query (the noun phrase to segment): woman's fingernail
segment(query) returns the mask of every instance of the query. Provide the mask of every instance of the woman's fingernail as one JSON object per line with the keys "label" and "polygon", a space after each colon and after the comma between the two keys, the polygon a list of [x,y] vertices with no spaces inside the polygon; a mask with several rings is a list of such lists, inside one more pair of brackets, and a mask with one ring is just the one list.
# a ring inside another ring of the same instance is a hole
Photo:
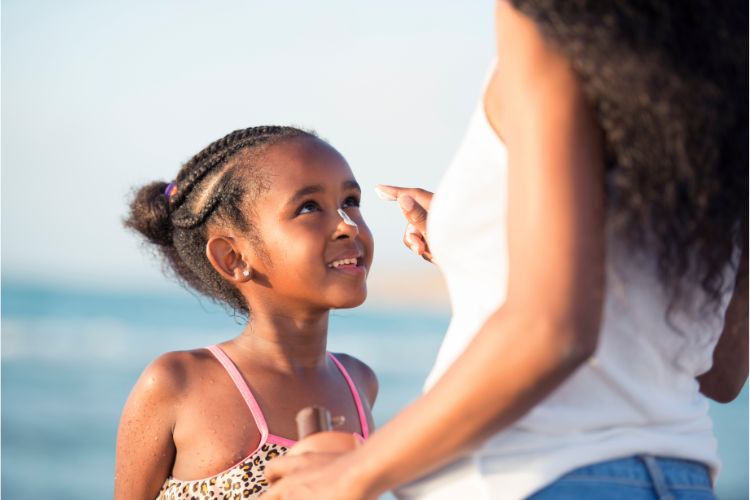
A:
{"label": "woman's fingernail", "polygon": [[396,197],[387,193],[379,188],[380,187],[375,187],[375,191],[378,197],[384,200],[391,201],[396,201]]}
{"label": "woman's fingernail", "polygon": [[419,255],[419,249],[418,245],[414,244],[415,245],[411,245],[410,248],[415,254]]}
{"label": "woman's fingernail", "polygon": [[414,207],[416,201],[411,197],[407,195],[402,195],[398,197],[398,202],[401,209],[407,212],[411,211]]}

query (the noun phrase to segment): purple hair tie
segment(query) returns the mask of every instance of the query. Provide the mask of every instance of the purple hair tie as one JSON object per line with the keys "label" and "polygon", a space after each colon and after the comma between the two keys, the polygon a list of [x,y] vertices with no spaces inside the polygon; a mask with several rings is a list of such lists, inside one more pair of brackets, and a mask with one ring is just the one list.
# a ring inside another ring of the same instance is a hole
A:
{"label": "purple hair tie", "polygon": [[164,195],[165,195],[168,201],[176,192],[177,191],[177,187],[175,183],[174,182],[170,182],[166,187],[164,191]]}

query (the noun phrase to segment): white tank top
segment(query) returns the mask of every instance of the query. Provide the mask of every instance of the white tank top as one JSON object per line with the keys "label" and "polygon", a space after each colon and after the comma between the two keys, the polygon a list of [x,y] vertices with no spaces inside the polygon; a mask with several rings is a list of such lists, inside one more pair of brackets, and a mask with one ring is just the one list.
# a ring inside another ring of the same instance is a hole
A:
{"label": "white tank top", "polygon": [[[596,354],[547,398],[515,424],[490,438],[481,448],[447,466],[397,491],[399,498],[446,499],[450,498],[501,499],[523,498],[577,467],[600,461],[644,453],[695,460],[707,464],[715,475],[719,465],[707,401],[700,393],[695,377],[711,368],[713,350],[723,326],[723,317],[710,313],[679,313],[672,318],[679,332],[667,325],[665,314],[669,299],[656,277],[654,258],[632,254],[612,236],[607,239],[606,288],[600,338]],[[452,320],[424,389],[429,389],[466,347],[489,316],[502,305],[506,295],[508,268],[506,224],[507,158],[505,147],[488,123],[481,101],[456,157],[443,178],[432,202],[428,228],[431,250],[444,275],[452,306]],[[732,294],[728,290],[720,307],[723,312]],[[724,282],[734,283],[733,274]]]}

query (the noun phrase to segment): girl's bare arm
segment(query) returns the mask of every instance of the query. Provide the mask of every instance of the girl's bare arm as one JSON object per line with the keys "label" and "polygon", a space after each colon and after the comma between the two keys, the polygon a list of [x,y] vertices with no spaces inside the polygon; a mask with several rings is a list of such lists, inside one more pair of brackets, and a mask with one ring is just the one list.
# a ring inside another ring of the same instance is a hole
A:
{"label": "girl's bare arm", "polygon": [[160,357],[145,369],[132,391],[123,410],[118,432],[115,473],[115,499],[122,500],[154,499],[171,471],[175,455],[175,448],[172,436],[175,419],[175,401],[180,390],[181,366],[175,353],[170,353]]}

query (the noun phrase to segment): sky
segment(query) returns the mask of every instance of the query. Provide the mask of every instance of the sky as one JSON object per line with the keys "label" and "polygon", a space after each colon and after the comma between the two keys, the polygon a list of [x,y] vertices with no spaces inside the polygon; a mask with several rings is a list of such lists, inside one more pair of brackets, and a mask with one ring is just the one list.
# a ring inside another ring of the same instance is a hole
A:
{"label": "sky", "polygon": [[479,101],[484,74],[493,55],[492,2],[403,1],[162,1],[150,2],[98,1],[2,0],[1,24],[2,104],[1,118],[2,274],[4,279],[117,289],[151,289],[166,286],[157,263],[121,225],[132,188],[152,180],[172,180],[181,164],[209,143],[235,129],[262,124],[290,124],[314,129],[345,155],[363,189],[362,211],[376,238],[376,259],[373,272],[383,276],[424,269],[429,265],[411,256],[401,243],[404,222],[394,204],[377,199],[372,188],[377,182],[434,189],[458,146],[472,111]]}

